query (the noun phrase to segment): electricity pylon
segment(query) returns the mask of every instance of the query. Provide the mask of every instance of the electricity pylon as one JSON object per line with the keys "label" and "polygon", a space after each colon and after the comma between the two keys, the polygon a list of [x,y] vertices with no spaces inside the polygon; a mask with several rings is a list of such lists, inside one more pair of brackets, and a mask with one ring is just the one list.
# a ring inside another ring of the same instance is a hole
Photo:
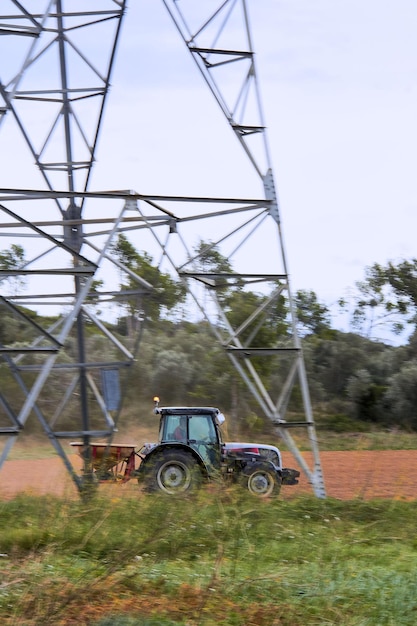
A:
{"label": "electricity pylon", "polygon": [[[112,243],[119,232],[126,232],[133,243],[137,237],[159,252],[159,268],[167,268],[181,278],[196,311],[206,320],[265,417],[270,420],[302,468],[318,497],[326,496],[302,350],[288,276],[279,209],[260,98],[246,0],[203,0],[198,3],[187,0],[161,0],[260,181],[260,196],[247,198],[144,195],[133,191],[88,191],[88,185],[121,22],[125,12],[125,1],[82,2],[80,11],[64,11],[64,1],[50,1],[43,13],[25,12],[21,2],[11,2],[16,12],[0,19],[4,30],[27,49],[20,67],[5,82],[0,62],[0,123],[12,118],[18,126],[47,189],[0,189],[1,208],[6,220],[1,226],[6,237],[24,234],[44,243],[30,260],[4,271],[9,290],[12,276],[21,279],[41,275],[59,276],[59,287],[50,293],[43,281],[38,293],[2,296],[3,305],[16,316],[23,316],[22,307],[60,302],[64,310],[51,329],[38,329],[38,339],[29,346],[2,346],[3,358],[24,395],[22,407],[11,407],[4,392],[0,397],[0,404],[9,423],[0,430],[9,440],[0,459],[0,465],[31,412],[35,413],[81,490],[84,484],[74,473],[59,439],[80,436],[85,444],[84,479],[91,480],[91,437],[111,437],[114,427],[113,411],[119,406],[118,378],[112,374],[133,360],[133,352],[120,343],[93,312],[97,303],[114,305],[116,290],[103,288],[110,273],[103,268],[112,264],[121,271],[129,273],[112,254]],[[87,360],[84,336],[86,319],[102,332],[124,359],[99,362]],[[50,378],[72,370],[77,373],[69,377],[61,406],[47,416],[40,396]],[[104,27],[112,31],[110,52],[103,70],[88,56],[95,50],[87,30]],[[35,116],[35,109],[52,104],[56,109],[42,138],[32,136],[32,127],[26,124],[24,115]],[[82,420],[78,431],[57,429],[57,425],[78,388]],[[54,50],[58,57],[57,86],[47,87],[37,68],[38,62]],[[239,291],[252,308],[246,318],[236,324],[223,293]],[[294,428],[306,429],[312,452],[312,464],[307,462],[289,431]],[[218,250],[228,259],[230,271],[209,270],[206,261],[209,249]],[[99,406],[106,428],[94,427],[88,396],[90,392]],[[70,366],[61,355],[70,338],[77,344],[77,359]],[[42,207],[42,216],[47,205],[54,208],[57,218],[35,221],[33,206]],[[279,340],[263,331],[272,319],[287,329]],[[152,291],[152,286],[136,275],[138,299]],[[196,252],[200,232],[215,234],[208,246]],[[90,103],[95,98],[99,103],[94,125],[89,124],[92,114]],[[96,368],[105,374],[101,391],[92,373]],[[36,364],[24,365],[27,356],[36,353]],[[62,291],[64,277],[72,281],[72,287]],[[24,372],[33,372],[29,383],[22,379]],[[70,72],[70,59],[75,63],[78,71]],[[33,76],[33,86],[24,83],[27,76]],[[87,105],[83,111],[75,111],[78,104]],[[95,128],[89,139],[85,128]],[[294,395],[299,396],[298,406],[295,410]],[[55,260],[44,261],[60,251]],[[106,387],[114,391],[106,398]],[[20,104],[30,105],[20,112]],[[116,213],[113,205],[123,205]],[[96,287],[103,275],[103,286]]]}
{"label": "electricity pylon", "polygon": [[[58,453],[63,459],[80,492],[93,481],[90,441],[92,437],[111,437],[115,427],[114,414],[119,405],[119,379],[113,375],[121,365],[115,354],[122,354],[124,364],[134,358],[131,352],[112,335],[94,313],[91,305],[99,270],[108,255],[119,225],[130,205],[127,198],[118,217],[111,216],[112,228],[101,239],[99,247],[92,245],[91,225],[84,218],[84,206],[115,54],[126,2],[107,0],[77,3],[54,0],[26,4],[12,0],[3,4],[0,29],[2,49],[0,75],[1,113],[0,124],[13,126],[19,131],[23,146],[35,165],[41,189],[31,190],[31,172],[27,174],[22,165],[20,179],[27,184],[27,190],[5,189],[1,193],[2,235],[8,241],[29,239],[32,258],[15,260],[2,270],[3,292],[1,299],[3,312],[22,328],[22,341],[17,345],[7,343],[7,332],[3,327],[1,351],[4,363],[9,367],[10,379],[6,377],[0,397],[3,421],[0,431],[6,438],[0,461],[0,467],[31,414],[35,414]],[[114,349],[106,361],[90,362],[86,347],[86,320],[109,339]],[[84,444],[84,465],[82,478],[75,471],[60,440],[78,437]],[[30,306],[40,307],[54,304],[59,313],[48,328],[42,327],[30,317]],[[31,293],[21,296],[9,285],[14,275],[21,284],[24,279]],[[48,406],[48,392],[57,385],[63,390],[57,406]],[[61,427],[67,416],[78,412],[78,429]],[[94,371],[98,369],[103,375],[103,390],[112,389],[110,398],[100,391]],[[20,401],[8,399],[10,383],[20,390]],[[90,44],[95,42],[106,41],[106,53]],[[91,221],[95,230],[103,220],[102,214]],[[138,277],[138,289],[145,287]],[[99,412],[92,409],[92,404],[98,404]],[[68,362],[68,352],[72,352],[72,362]],[[12,156],[14,146],[7,146]],[[66,345],[67,357],[62,353]]]}

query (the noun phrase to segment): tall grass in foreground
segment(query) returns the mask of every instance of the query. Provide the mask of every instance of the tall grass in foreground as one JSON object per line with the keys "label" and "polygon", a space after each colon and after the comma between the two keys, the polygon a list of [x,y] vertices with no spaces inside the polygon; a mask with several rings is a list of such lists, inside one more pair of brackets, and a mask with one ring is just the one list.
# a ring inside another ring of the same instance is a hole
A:
{"label": "tall grass in foreground", "polygon": [[103,626],[285,626],[337,624],[345,626],[414,626],[417,620],[417,541],[415,531],[417,503],[396,501],[346,502],[305,497],[288,501],[258,501],[240,490],[202,492],[190,500],[150,496],[138,498],[106,499],[101,495],[87,503],[48,498],[20,497],[0,504],[0,623],[6,625],[39,626],[67,624]]}

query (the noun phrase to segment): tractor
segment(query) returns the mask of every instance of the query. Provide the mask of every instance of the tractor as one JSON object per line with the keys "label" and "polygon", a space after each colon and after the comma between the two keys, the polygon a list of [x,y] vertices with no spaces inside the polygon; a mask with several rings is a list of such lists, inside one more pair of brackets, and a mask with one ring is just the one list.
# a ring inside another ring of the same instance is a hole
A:
{"label": "tractor", "polygon": [[159,407],[159,398],[154,398],[154,413],[160,416],[159,439],[158,443],[145,443],[138,453],[142,461],[135,473],[141,486],[148,492],[162,492],[168,494],[182,494],[195,491],[205,482],[216,480],[236,483],[249,490],[251,494],[264,498],[278,495],[282,485],[293,485],[298,483],[299,471],[282,467],[281,453],[278,448],[265,444],[232,442],[227,444],[222,439],[221,426],[225,421],[223,414],[215,407]]}

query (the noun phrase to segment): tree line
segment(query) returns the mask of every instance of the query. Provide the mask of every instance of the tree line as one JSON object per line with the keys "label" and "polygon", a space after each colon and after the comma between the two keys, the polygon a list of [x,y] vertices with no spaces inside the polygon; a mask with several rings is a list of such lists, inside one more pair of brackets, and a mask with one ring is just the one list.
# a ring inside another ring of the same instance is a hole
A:
{"label": "tree line", "polygon": [[[300,290],[295,293],[294,300],[299,333],[301,337],[313,410],[317,421],[329,424],[336,428],[338,420],[348,419],[389,428],[417,429],[417,259],[366,267],[364,280],[356,284],[354,297],[350,303],[340,298],[340,307],[351,310],[351,327],[348,333],[333,328],[329,309],[312,290]],[[121,262],[156,287],[151,297],[125,301],[114,324],[107,322],[115,334],[127,342],[143,324],[139,356],[128,376],[136,382],[126,386],[126,406],[148,401],[153,393],[173,404],[216,404],[227,412],[238,402],[241,415],[256,415],[256,408],[221,347],[214,340],[206,321],[189,321],[186,312],[186,291],[182,283],[156,267],[148,253],[137,251],[124,235],[120,235],[113,251]],[[264,296],[237,286],[220,288],[218,294],[237,327],[253,304],[261,304]],[[267,322],[263,330],[265,345],[272,345],[280,338],[290,335],[291,329],[285,299],[280,297],[268,311]],[[200,241],[196,247],[203,270],[232,271],[229,261],[221,255],[217,247],[209,242]],[[0,343],[22,340],[25,328],[5,310],[0,319]],[[375,339],[376,330],[384,325],[396,334],[410,328],[410,337],[403,345],[393,346]],[[19,245],[10,250],[0,251],[0,269],[16,268],[24,262],[24,251]],[[87,339],[90,355],[103,357],[103,346],[93,328],[88,328]],[[295,413],[300,410],[296,395],[289,410]],[[0,378],[7,377],[4,365],[0,369]],[[54,402],[53,394],[58,392],[51,389],[48,401]],[[130,284],[120,286],[128,291]],[[30,314],[35,320],[37,315],[31,310]],[[100,282],[94,287],[99,292]]]}

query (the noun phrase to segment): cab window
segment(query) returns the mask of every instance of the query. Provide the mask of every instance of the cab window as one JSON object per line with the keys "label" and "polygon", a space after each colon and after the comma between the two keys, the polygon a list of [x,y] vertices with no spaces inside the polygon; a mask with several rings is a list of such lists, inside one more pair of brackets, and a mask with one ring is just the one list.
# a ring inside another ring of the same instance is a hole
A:
{"label": "cab window", "polygon": [[187,417],[180,415],[166,415],[164,421],[163,430],[161,438],[162,441],[187,441]]}
{"label": "cab window", "polygon": [[195,415],[190,418],[189,423],[189,436],[190,440],[193,440],[208,443],[216,444],[218,440],[216,430],[213,423],[211,416],[207,415]]}

